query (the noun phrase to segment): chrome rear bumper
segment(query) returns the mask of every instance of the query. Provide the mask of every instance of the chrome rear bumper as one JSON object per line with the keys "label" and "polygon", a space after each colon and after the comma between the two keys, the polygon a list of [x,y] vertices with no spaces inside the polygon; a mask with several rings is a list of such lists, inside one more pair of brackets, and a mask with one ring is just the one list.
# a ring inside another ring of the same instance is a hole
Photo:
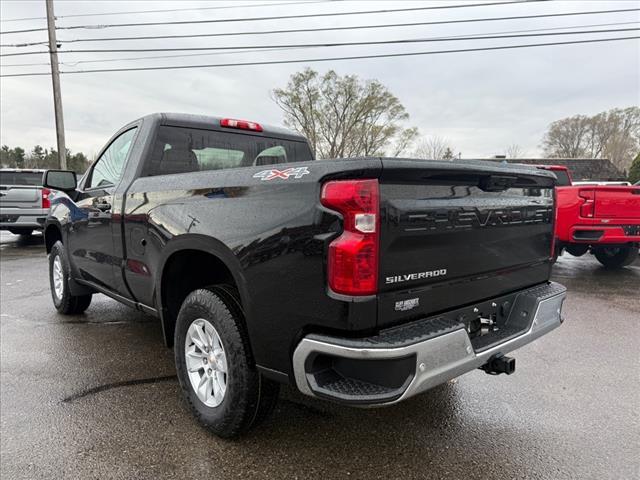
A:
{"label": "chrome rear bumper", "polygon": [[[438,323],[434,329],[423,328],[423,338],[416,339],[415,327],[404,341],[395,334],[392,342],[384,342],[384,336],[378,336],[374,342],[369,339],[357,340],[316,335],[308,335],[298,345],[293,354],[293,365],[296,384],[300,391],[308,395],[359,405],[379,405],[396,403],[484,365],[494,356],[505,354],[531,342],[559,326],[562,322],[561,311],[566,292],[564,287],[553,282],[517,293],[508,321],[516,322],[527,316],[526,322],[516,333],[501,340],[498,335],[495,343],[480,347],[472,341],[463,325],[444,321],[438,316]],[[355,378],[348,376],[354,371],[358,372]],[[426,318],[424,322],[435,321]]]}
{"label": "chrome rear bumper", "polygon": [[46,220],[49,210],[50,209],[32,208],[20,208],[0,207],[0,229],[4,230],[13,229],[42,229]]}

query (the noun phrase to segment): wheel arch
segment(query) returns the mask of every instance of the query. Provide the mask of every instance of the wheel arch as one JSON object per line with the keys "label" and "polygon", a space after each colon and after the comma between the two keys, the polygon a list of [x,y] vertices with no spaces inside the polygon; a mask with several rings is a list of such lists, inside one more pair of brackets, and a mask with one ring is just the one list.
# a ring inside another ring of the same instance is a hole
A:
{"label": "wheel arch", "polygon": [[[214,284],[227,284],[235,288],[236,292],[231,293],[229,298],[233,298],[243,312],[248,310],[249,297],[245,280],[240,263],[231,250],[221,242],[214,238],[198,234],[186,234],[173,238],[163,249],[163,255],[156,279],[156,302],[162,326],[164,343],[168,346],[172,346],[177,315],[182,302],[191,291]],[[172,282],[175,278],[180,278],[180,282]]]}
{"label": "wheel arch", "polygon": [[63,241],[62,230],[60,226],[56,223],[48,223],[43,231],[45,240],[46,253],[49,254],[54,244],[58,241]]}

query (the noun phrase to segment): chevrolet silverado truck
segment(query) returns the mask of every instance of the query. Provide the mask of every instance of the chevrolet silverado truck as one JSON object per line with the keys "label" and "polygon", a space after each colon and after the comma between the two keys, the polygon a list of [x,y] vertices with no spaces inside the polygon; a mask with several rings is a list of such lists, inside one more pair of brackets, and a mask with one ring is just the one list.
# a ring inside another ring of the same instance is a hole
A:
{"label": "chevrolet silverado truck", "polygon": [[581,256],[590,251],[602,265],[611,269],[621,268],[631,264],[638,258],[640,241],[640,187],[636,186],[584,184],[573,185],[568,169],[563,166],[539,166],[554,172],[558,178],[556,190],[557,211],[556,230],[556,253],[560,254],[563,249],[574,256]]}
{"label": "chevrolet silverado truck", "polygon": [[7,230],[16,235],[30,235],[35,230],[42,230],[50,208],[50,197],[52,193],[49,189],[41,187],[44,170],[22,169],[0,169],[0,230]]}
{"label": "chevrolet silverado truck", "polygon": [[78,184],[72,172],[48,170],[44,185],[66,193],[55,198],[45,231],[53,304],[61,314],[78,314],[88,308],[96,292],[159,318],[166,344],[174,347],[177,375],[188,405],[201,423],[223,438],[239,435],[264,418],[275,404],[281,383],[294,385],[304,394],[349,405],[374,406],[396,403],[477,368],[493,374],[514,372],[515,360],[505,355],[560,326],[565,287],[549,281],[553,257],[554,199],[539,193],[554,190],[555,175],[530,167],[478,162],[463,163],[381,158],[361,158],[315,161],[306,139],[295,133],[249,121],[179,114],[152,114],[129,124],[114,135]]}

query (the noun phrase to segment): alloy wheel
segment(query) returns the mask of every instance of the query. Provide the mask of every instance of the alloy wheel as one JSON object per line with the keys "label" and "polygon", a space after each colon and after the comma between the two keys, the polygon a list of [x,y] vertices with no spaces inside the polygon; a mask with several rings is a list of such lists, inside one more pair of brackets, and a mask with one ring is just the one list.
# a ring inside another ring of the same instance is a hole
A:
{"label": "alloy wheel", "polygon": [[198,318],[192,322],[187,331],[185,342],[185,359],[187,371],[191,385],[198,398],[206,405],[210,407],[216,407],[222,403],[226,392],[228,379],[226,354],[219,334],[210,322],[202,318]]}
{"label": "alloy wheel", "polygon": [[53,261],[52,276],[55,297],[59,300],[62,299],[64,292],[64,275],[61,260],[59,255],[56,255]]}

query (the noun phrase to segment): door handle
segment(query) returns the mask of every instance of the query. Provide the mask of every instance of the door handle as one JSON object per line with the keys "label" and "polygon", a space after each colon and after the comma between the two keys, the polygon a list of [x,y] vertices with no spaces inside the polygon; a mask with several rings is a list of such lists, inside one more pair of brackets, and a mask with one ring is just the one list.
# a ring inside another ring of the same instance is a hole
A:
{"label": "door handle", "polygon": [[102,202],[94,204],[94,207],[101,211],[106,211],[111,210],[111,204],[107,202]]}

